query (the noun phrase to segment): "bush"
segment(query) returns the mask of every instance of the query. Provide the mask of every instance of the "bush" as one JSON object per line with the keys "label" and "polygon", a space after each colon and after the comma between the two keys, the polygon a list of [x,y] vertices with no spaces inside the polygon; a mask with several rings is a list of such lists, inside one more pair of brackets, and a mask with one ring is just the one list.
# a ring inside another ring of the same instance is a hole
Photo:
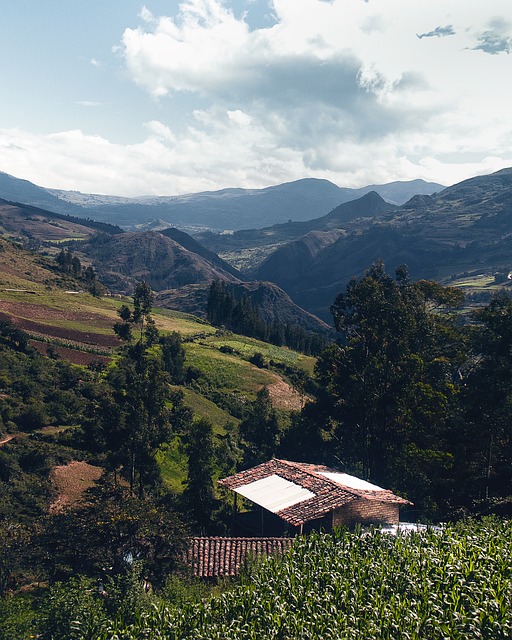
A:
{"label": "bush", "polygon": [[265,363],[264,357],[262,353],[260,352],[255,352],[248,361],[259,368],[268,368],[268,364]]}
{"label": "bush", "polygon": [[35,612],[33,608],[30,596],[26,594],[22,596],[6,596],[0,599],[0,640],[27,640],[30,638],[35,638]]}
{"label": "bush", "polygon": [[57,583],[51,587],[48,595],[44,603],[44,611],[41,628],[44,637],[53,640],[94,640],[99,637],[107,616],[104,598],[101,593],[96,580],[82,576],[77,576],[63,583]]}
{"label": "bush", "polygon": [[20,429],[24,431],[31,431],[42,428],[50,422],[44,406],[41,402],[34,402],[27,405],[25,409],[19,415],[16,421]]}

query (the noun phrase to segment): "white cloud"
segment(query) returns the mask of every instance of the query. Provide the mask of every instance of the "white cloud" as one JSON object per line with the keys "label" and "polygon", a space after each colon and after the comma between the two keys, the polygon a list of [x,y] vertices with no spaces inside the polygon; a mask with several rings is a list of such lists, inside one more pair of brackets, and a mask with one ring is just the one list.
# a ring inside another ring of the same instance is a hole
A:
{"label": "white cloud", "polygon": [[91,65],[97,67],[101,66],[101,62],[95,58],[90,58],[89,62],[90,62]]}
{"label": "white cloud", "polygon": [[[511,56],[487,54],[504,52],[511,33],[507,20],[510,0],[488,0],[484,3],[462,3],[458,0],[382,0],[373,3],[360,0],[272,0],[273,23],[257,28],[249,23],[250,10],[241,16],[220,0],[183,0],[176,16],[157,16],[143,5],[138,29],[125,29],[118,51],[133,82],[151,97],[143,138],[138,144],[122,145],[75,131],[40,137],[22,131],[0,130],[1,169],[47,186],[126,195],[179,193],[232,186],[259,187],[309,176],[325,178],[345,187],[402,179],[422,178],[447,183],[512,165],[512,125],[508,114],[512,91],[506,80],[510,75]],[[175,117],[178,102],[181,109],[189,108],[183,122]]]}
{"label": "white cloud", "polygon": [[252,121],[252,119],[250,115],[238,109],[233,111],[227,111],[227,114],[230,121],[237,124],[242,127],[246,127],[250,125]]}
{"label": "white cloud", "polygon": [[102,106],[102,102],[90,101],[84,100],[86,101],[78,101],[77,104],[81,105],[79,106],[90,107],[97,107]]}
{"label": "white cloud", "polygon": [[[455,0],[415,3],[413,7],[409,0],[389,0],[385,3],[364,3],[359,0],[274,0],[272,5],[276,23],[270,27],[251,30],[245,16],[239,18],[220,0],[185,0],[176,16],[158,18],[149,28],[127,29],[123,38],[124,56],[133,80],[151,94],[162,98],[179,92],[200,94],[225,111],[246,113],[253,123],[259,122],[274,138],[275,146],[301,147],[305,157],[322,157],[326,172],[338,161],[311,151],[310,146],[324,147],[328,139],[333,137],[342,144],[380,144],[387,136],[410,137],[430,131],[435,134],[447,114],[456,113],[455,122],[469,127],[489,104],[477,88],[480,81],[488,85],[493,71],[480,60],[476,67],[466,57],[479,34],[474,25],[483,25],[490,12],[506,6],[502,0],[490,0],[484,8],[462,8]],[[486,46],[503,47],[503,38],[491,41],[484,32]],[[502,117],[504,110],[495,106],[487,114],[488,118]],[[494,33],[503,32],[503,23],[494,18]],[[424,30],[435,23],[448,25]],[[497,87],[489,94],[497,99]],[[471,64],[472,78],[466,76]]]}
{"label": "white cloud", "polygon": [[144,22],[149,23],[153,23],[155,19],[152,13],[146,6],[142,6],[142,7],[139,13],[139,16]]}

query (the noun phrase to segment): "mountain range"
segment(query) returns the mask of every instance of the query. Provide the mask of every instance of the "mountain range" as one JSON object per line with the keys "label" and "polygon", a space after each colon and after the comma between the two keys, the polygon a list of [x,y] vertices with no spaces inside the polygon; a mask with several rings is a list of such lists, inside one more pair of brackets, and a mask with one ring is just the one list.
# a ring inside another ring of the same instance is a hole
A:
{"label": "mountain range", "polygon": [[167,226],[177,226],[186,230],[202,227],[219,230],[230,229],[259,228],[290,220],[303,221],[324,215],[342,203],[354,200],[371,191],[375,191],[391,203],[402,204],[416,194],[431,194],[442,189],[442,185],[418,180],[367,186],[359,189],[342,188],[326,180],[309,178],[260,189],[231,189],[174,196],[145,196],[137,198],[126,198],[44,188],[0,172],[0,198],[10,201],[32,205],[55,212],[90,218],[120,226],[128,230],[145,230],[144,225],[153,225],[155,220],[161,221]]}
{"label": "mountain range", "polygon": [[[22,238],[23,242],[72,241],[84,264],[93,264],[103,282],[114,292],[131,293],[136,280],[147,279],[157,294],[157,304],[203,314],[208,287],[213,280],[222,279],[232,287],[241,288],[263,308],[272,321],[286,318],[309,330],[325,331],[330,318],[329,308],[337,294],[344,289],[351,277],[359,276],[376,260],[383,259],[390,270],[405,262],[413,279],[426,278],[447,282],[463,274],[497,274],[507,284],[512,260],[512,169],[505,169],[490,175],[474,177],[430,195],[418,193],[401,205],[386,202],[376,191],[370,191],[355,200],[340,203],[322,215],[301,221],[302,210],[286,222],[228,233],[203,232],[193,237],[175,228],[161,228],[155,223],[152,230],[127,231],[83,217],[84,212],[93,216],[97,204],[88,208],[72,203],[67,204],[82,214],[79,219],[34,207],[32,203],[54,198],[65,204],[64,200],[43,189],[8,176],[0,174],[0,196],[5,195],[2,185],[8,184],[11,196],[32,198],[31,204],[16,205],[11,202],[0,202],[0,223],[5,234]],[[293,191],[296,195],[309,186],[334,193],[332,182],[304,180],[253,193],[255,204]],[[246,190],[237,190],[238,194],[208,195],[226,202],[252,197]],[[285,206],[288,215],[295,200]]]}
{"label": "mountain range", "polygon": [[[403,206],[386,211],[384,200],[380,204],[380,212],[373,216],[350,220],[336,231],[329,231],[321,224],[306,234],[279,247],[258,265],[248,271],[245,277],[257,279],[271,278],[287,292],[296,303],[325,320],[329,318],[329,308],[338,292],[343,290],[351,277],[360,276],[372,262],[383,259],[391,270],[401,264],[407,264],[412,278],[427,278],[446,282],[464,273],[502,274],[505,278],[512,268],[512,167],[489,175],[468,179],[431,196],[415,196]],[[373,193],[371,204],[378,212],[378,195]],[[362,206],[364,198],[358,201]]]}

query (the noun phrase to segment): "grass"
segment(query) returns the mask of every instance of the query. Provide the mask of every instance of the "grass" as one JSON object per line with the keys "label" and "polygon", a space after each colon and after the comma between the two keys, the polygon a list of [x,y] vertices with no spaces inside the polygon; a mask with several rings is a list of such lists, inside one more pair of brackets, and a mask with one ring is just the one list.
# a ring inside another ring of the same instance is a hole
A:
{"label": "grass", "polygon": [[[2,302],[20,305],[19,310],[14,309],[9,312],[15,317],[30,319],[53,326],[92,333],[113,334],[112,325],[119,320],[118,311],[123,304],[130,304],[132,299],[96,298],[87,293],[66,294],[64,290],[55,288],[48,289],[44,286],[27,281],[7,282],[0,280],[0,287],[27,289],[36,293],[0,290],[0,311]],[[168,310],[164,312],[154,309],[154,316],[157,327],[164,334],[176,331],[185,336],[214,333],[215,329],[190,315]],[[51,318],[44,318],[44,309],[48,309],[48,314]],[[61,317],[55,318],[56,312],[61,312]]]}
{"label": "grass", "polygon": [[200,334],[214,334],[216,329],[201,319],[191,315],[177,311],[164,309],[154,309],[153,311],[154,318],[158,329],[164,333],[169,333],[176,331],[185,337],[194,336]]}
{"label": "grass", "polygon": [[175,437],[171,443],[167,443],[161,446],[156,454],[156,460],[161,472],[162,479],[168,489],[173,493],[177,495],[181,495],[184,489],[184,485],[187,475],[187,457],[184,451],[181,441],[179,437]]}
{"label": "grass", "polygon": [[236,356],[222,353],[215,347],[207,344],[187,343],[185,345],[187,364],[198,368],[203,374],[207,380],[214,388],[227,392],[237,391],[254,398],[258,390],[263,386],[270,384],[273,380],[268,371],[258,368]]}
{"label": "grass", "polygon": [[479,290],[483,288],[487,289],[497,289],[501,286],[497,284],[496,285],[494,276],[485,274],[478,275],[470,276],[457,279],[450,283],[451,285],[463,289],[467,289],[469,288]]}
{"label": "grass", "polygon": [[270,360],[303,369],[303,370],[312,375],[316,359],[314,357],[301,354],[286,347],[273,345],[259,340],[234,334],[227,333],[223,335],[219,334],[206,339],[204,342],[215,347],[228,346],[246,358],[250,357],[256,352],[260,352],[268,363]]}
{"label": "grass", "polygon": [[182,390],[184,394],[184,404],[191,409],[195,417],[200,418],[206,418],[212,423],[214,434],[225,435],[225,427],[228,422],[238,423],[240,421],[223,409],[219,407],[214,403],[191,389],[183,387]]}

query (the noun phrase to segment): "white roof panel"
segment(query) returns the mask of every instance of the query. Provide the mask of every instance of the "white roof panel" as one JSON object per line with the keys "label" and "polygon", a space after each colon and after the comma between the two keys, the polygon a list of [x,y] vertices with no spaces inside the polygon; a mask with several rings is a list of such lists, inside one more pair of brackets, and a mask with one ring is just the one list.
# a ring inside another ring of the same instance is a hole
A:
{"label": "white roof panel", "polygon": [[319,474],[332,480],[338,484],[350,488],[355,489],[379,491],[384,491],[384,489],[378,486],[353,476],[344,473],[330,472],[319,472]]}
{"label": "white roof panel", "polygon": [[276,513],[288,507],[316,496],[314,493],[300,486],[277,475],[274,474],[267,477],[237,488],[234,491],[266,509],[274,513]]}

